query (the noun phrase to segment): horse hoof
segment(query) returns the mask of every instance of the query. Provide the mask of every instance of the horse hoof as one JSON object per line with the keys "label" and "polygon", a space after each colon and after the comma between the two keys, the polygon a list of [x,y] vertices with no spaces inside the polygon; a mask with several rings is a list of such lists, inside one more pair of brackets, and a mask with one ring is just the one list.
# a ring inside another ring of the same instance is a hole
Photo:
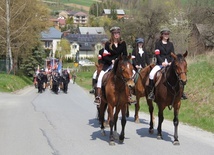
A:
{"label": "horse hoof", "polygon": [[101,130],[101,134],[102,136],[106,136],[106,134],[104,130]]}
{"label": "horse hoof", "polygon": [[109,125],[108,121],[105,121],[104,123],[104,127],[109,127]]}
{"label": "horse hoof", "polygon": [[115,144],[115,142],[114,141],[110,141],[109,144],[110,146],[114,146]]}
{"label": "horse hoof", "polygon": [[157,138],[158,140],[162,140],[163,139],[162,136],[158,135]]}
{"label": "horse hoof", "polygon": [[179,141],[175,141],[174,140],[173,145],[180,145]]}
{"label": "horse hoof", "polygon": [[114,130],[113,135],[114,139],[117,140],[119,139],[119,134],[115,131]]}
{"label": "horse hoof", "polygon": [[154,133],[154,129],[149,129],[149,133],[152,134]]}
{"label": "horse hoof", "polygon": [[139,119],[135,119],[135,123],[140,123],[140,120]]}
{"label": "horse hoof", "polygon": [[124,140],[119,140],[119,143],[122,144],[123,144]]}

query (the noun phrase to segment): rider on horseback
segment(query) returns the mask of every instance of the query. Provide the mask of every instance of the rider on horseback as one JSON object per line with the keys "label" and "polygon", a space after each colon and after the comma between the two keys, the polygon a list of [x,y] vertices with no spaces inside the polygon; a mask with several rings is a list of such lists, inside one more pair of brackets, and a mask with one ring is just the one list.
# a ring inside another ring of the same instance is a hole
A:
{"label": "rider on horseback", "polygon": [[141,69],[145,67],[150,64],[150,62],[148,54],[145,50],[144,47],[144,39],[142,38],[138,38],[136,41],[136,46],[133,50],[132,53],[132,60],[134,68],[137,70]]}
{"label": "rider on horseback", "polygon": [[[108,40],[107,38],[103,38],[101,41],[103,48],[99,50],[98,59],[98,65],[103,64],[103,60],[102,57],[104,56],[102,56],[105,49],[105,45]],[[97,70],[96,70],[93,75],[92,80],[92,90],[89,91],[89,93],[94,94],[95,92],[95,86],[97,82]]]}
{"label": "rider on horseback", "polygon": [[[105,47],[105,49],[102,56],[103,56],[103,68],[99,75],[97,85],[97,95],[94,102],[95,104],[100,105],[101,101],[101,93],[102,79],[105,73],[109,71],[113,67],[115,59],[119,57],[121,55],[127,55],[127,49],[126,42],[121,39],[120,32],[120,28],[118,27],[113,27],[110,29],[111,35],[111,36],[110,40],[106,42]],[[133,102],[130,97],[129,102]]]}
{"label": "rider on horseback", "polygon": [[[154,82],[153,80],[156,73],[158,71],[163,67],[165,67],[169,65],[171,65],[172,60],[173,60],[171,56],[171,52],[175,53],[174,52],[174,48],[173,43],[169,41],[169,37],[170,31],[168,28],[165,28],[160,31],[161,37],[160,35],[160,40],[156,42],[155,47],[155,55],[157,60],[156,65],[151,71],[149,75],[149,91],[148,99],[154,100]],[[182,99],[187,99],[186,95],[183,92]]]}

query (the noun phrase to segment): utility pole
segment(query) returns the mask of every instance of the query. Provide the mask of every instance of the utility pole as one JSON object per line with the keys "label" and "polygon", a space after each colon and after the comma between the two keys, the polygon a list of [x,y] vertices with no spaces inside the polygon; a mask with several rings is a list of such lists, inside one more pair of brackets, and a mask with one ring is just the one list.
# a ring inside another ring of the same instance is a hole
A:
{"label": "utility pole", "polygon": [[11,50],[10,35],[10,0],[6,0],[6,31],[7,29],[6,36],[7,34],[6,39],[7,44],[6,55],[6,69],[9,74],[9,72],[10,70],[13,65],[12,54]]}

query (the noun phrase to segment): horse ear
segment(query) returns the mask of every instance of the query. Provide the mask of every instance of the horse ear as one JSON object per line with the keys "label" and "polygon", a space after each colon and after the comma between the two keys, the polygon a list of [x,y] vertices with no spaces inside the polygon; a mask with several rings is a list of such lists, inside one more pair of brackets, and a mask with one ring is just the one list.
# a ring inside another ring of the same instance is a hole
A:
{"label": "horse ear", "polygon": [[184,59],[188,54],[188,51],[186,51],[183,55]]}
{"label": "horse ear", "polygon": [[177,56],[172,52],[171,51],[171,56],[175,59],[177,59]]}

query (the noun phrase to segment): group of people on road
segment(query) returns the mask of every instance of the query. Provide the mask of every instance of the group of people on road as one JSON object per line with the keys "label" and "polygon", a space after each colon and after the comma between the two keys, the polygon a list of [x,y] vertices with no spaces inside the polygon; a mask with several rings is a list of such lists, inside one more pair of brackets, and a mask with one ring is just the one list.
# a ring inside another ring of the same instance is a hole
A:
{"label": "group of people on road", "polygon": [[[97,75],[96,70],[93,76],[92,83],[93,87],[97,81],[97,95],[94,102],[96,105],[100,105],[101,99],[101,93],[102,79],[105,73],[112,69],[114,64],[115,59],[116,59],[121,55],[128,55],[127,50],[127,46],[125,41],[121,39],[121,32],[120,27],[112,27],[110,30],[111,35],[110,39],[104,38],[102,41],[103,47],[99,52],[98,59],[98,63],[103,65],[102,71],[100,73],[97,80]],[[151,71],[149,75],[149,84],[150,92],[148,96],[149,99],[154,100],[154,92],[153,94],[154,83],[153,81],[155,73],[160,70],[160,69],[169,65],[171,65],[172,60],[171,53],[172,51],[174,54],[174,48],[173,43],[169,41],[170,30],[167,28],[165,28],[160,31],[160,39],[156,42],[155,47],[155,52],[154,52],[156,59],[156,65]],[[144,44],[144,39],[142,38],[137,38],[136,41],[136,45],[133,49],[132,54],[132,63],[134,67],[134,73],[138,72],[140,69],[145,67],[151,63],[150,60],[148,53],[145,49]],[[136,101],[132,99],[132,93],[130,93],[128,100],[130,104],[134,104],[137,102]],[[187,99],[186,94],[182,94],[182,99]],[[94,87],[90,92],[90,93],[94,93]]]}
{"label": "group of people on road", "polygon": [[42,93],[47,88],[48,84],[50,85],[50,89],[57,95],[60,89],[61,88],[63,92],[67,94],[68,89],[68,85],[70,81],[71,77],[69,71],[67,70],[63,70],[61,74],[56,70],[53,70],[48,76],[44,69],[41,69],[37,74],[35,77],[36,79],[38,89],[38,93]]}

